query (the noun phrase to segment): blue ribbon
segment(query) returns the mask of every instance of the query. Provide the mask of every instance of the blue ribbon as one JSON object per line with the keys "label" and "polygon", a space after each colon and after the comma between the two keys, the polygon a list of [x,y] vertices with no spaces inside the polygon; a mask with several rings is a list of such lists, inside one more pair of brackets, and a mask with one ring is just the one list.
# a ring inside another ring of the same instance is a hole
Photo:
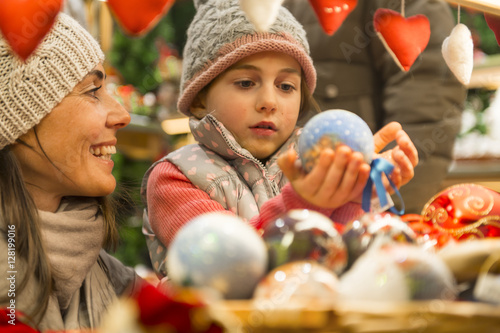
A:
{"label": "blue ribbon", "polygon": [[370,211],[371,198],[373,186],[374,183],[375,185],[376,192],[380,202],[381,207],[385,207],[388,203],[387,196],[387,192],[383,184],[382,179],[382,174],[385,173],[390,184],[393,189],[398,196],[402,204],[402,208],[399,212],[394,206],[390,207],[391,212],[400,215],[404,214],[404,203],[400,194],[394,183],[390,180],[389,175],[393,172],[394,166],[390,162],[383,158],[378,158],[371,161],[371,166],[370,175],[366,185],[363,191],[362,202],[362,209],[366,212]]}

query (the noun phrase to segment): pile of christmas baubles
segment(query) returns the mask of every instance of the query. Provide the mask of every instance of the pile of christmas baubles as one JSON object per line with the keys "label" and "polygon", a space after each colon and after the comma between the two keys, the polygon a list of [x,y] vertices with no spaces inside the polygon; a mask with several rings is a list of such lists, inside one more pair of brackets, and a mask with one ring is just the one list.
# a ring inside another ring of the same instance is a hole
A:
{"label": "pile of christmas baubles", "polygon": [[342,227],[324,215],[310,210],[290,210],[286,214],[264,226],[259,232],[237,217],[219,213],[212,213],[199,216],[182,228],[169,248],[167,265],[170,281],[175,285],[186,287],[209,288],[218,292],[225,299],[253,299],[269,309],[308,302],[333,304],[340,299],[363,300],[400,301],[434,299],[453,300],[458,293],[454,276],[437,254],[426,244],[427,240],[419,238],[409,225],[397,216],[388,213],[378,214],[366,214]]}
{"label": "pile of christmas baubles", "polygon": [[[294,209],[256,230],[241,219],[230,214],[210,213],[197,217],[182,228],[168,249],[167,269],[170,282],[174,285],[215,290],[223,299],[253,299],[266,309],[322,302],[329,304],[342,300],[402,301],[439,299],[444,300],[455,300],[458,294],[457,282],[453,273],[438,254],[441,249],[459,241],[464,233],[454,233],[457,225],[469,224],[465,230],[472,231],[470,224],[477,217],[466,215],[467,207],[481,208],[479,202],[471,201],[470,188],[443,191],[428,202],[421,215],[405,215],[401,217],[390,213],[367,213],[343,225],[313,210]],[[339,144],[348,144],[353,150],[360,151],[370,164],[373,150],[373,137],[367,125],[358,117],[345,110],[319,113],[306,125],[299,140],[299,151],[305,172],[313,166],[322,148],[334,148]],[[477,226],[481,232],[495,236],[498,231],[486,224]]]}

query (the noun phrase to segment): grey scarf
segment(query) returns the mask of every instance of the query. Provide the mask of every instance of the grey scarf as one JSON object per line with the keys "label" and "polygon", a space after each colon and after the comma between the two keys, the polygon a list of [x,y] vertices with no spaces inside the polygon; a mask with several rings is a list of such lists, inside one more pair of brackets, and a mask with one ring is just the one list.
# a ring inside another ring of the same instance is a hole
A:
{"label": "grey scarf", "polygon": [[71,198],[62,200],[60,207],[55,213],[39,211],[41,222],[42,235],[46,252],[51,265],[55,282],[55,291],[61,311],[67,309],[74,294],[81,286],[87,274],[95,263],[101,250],[104,234],[104,219],[95,198]]}

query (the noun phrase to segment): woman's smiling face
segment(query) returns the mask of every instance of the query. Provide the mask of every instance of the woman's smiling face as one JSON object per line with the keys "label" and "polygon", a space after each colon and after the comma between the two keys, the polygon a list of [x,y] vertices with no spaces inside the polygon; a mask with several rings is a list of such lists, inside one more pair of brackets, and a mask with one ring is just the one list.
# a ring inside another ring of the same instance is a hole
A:
{"label": "woman's smiling face", "polygon": [[241,146],[246,149],[257,159],[266,159],[276,151],[290,136],[296,125],[300,109],[301,95],[301,67],[295,59],[285,54],[276,52],[262,52],[243,59],[232,66],[211,83],[206,95],[200,97],[199,101],[203,111],[197,110],[193,113],[203,114],[210,113],[221,122],[230,131]]}
{"label": "woman's smiling face", "polygon": [[31,147],[18,143],[12,146],[12,150],[20,162],[25,182],[36,203],[38,195],[47,195],[48,197],[83,196],[95,197],[108,195],[114,191],[116,184],[114,177],[111,173],[114,164],[110,156],[116,152],[116,131],[130,123],[130,114],[106,91],[104,69],[102,65],[98,65],[34,128],[19,139]]}

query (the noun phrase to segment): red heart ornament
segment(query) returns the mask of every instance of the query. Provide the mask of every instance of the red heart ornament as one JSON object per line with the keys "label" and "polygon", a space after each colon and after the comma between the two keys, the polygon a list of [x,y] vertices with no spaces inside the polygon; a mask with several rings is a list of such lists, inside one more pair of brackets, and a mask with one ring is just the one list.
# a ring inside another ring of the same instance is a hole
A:
{"label": "red heart ornament", "polygon": [[389,9],[381,8],[376,11],[374,17],[374,27],[379,37],[388,51],[400,68],[404,71],[408,71],[418,57],[426,48],[430,38],[430,23],[426,16],[421,14],[405,18],[397,12]]}
{"label": "red heart ornament", "polygon": [[487,13],[483,13],[488,26],[494,33],[496,37],[497,42],[500,46],[500,16],[495,15]]}
{"label": "red heart ornament", "polygon": [[308,0],[313,8],[324,31],[329,35],[333,35],[338,29],[342,24],[347,16],[354,10],[357,4],[357,0]]}
{"label": "red heart ornament", "polygon": [[150,31],[167,12],[173,4],[175,0],[108,0],[107,2],[111,11],[119,24],[127,34],[136,37],[141,36]]}
{"label": "red heart ornament", "polygon": [[63,4],[63,0],[0,0],[0,30],[3,36],[15,54],[19,56],[24,61],[32,54],[52,27],[59,12]]}

